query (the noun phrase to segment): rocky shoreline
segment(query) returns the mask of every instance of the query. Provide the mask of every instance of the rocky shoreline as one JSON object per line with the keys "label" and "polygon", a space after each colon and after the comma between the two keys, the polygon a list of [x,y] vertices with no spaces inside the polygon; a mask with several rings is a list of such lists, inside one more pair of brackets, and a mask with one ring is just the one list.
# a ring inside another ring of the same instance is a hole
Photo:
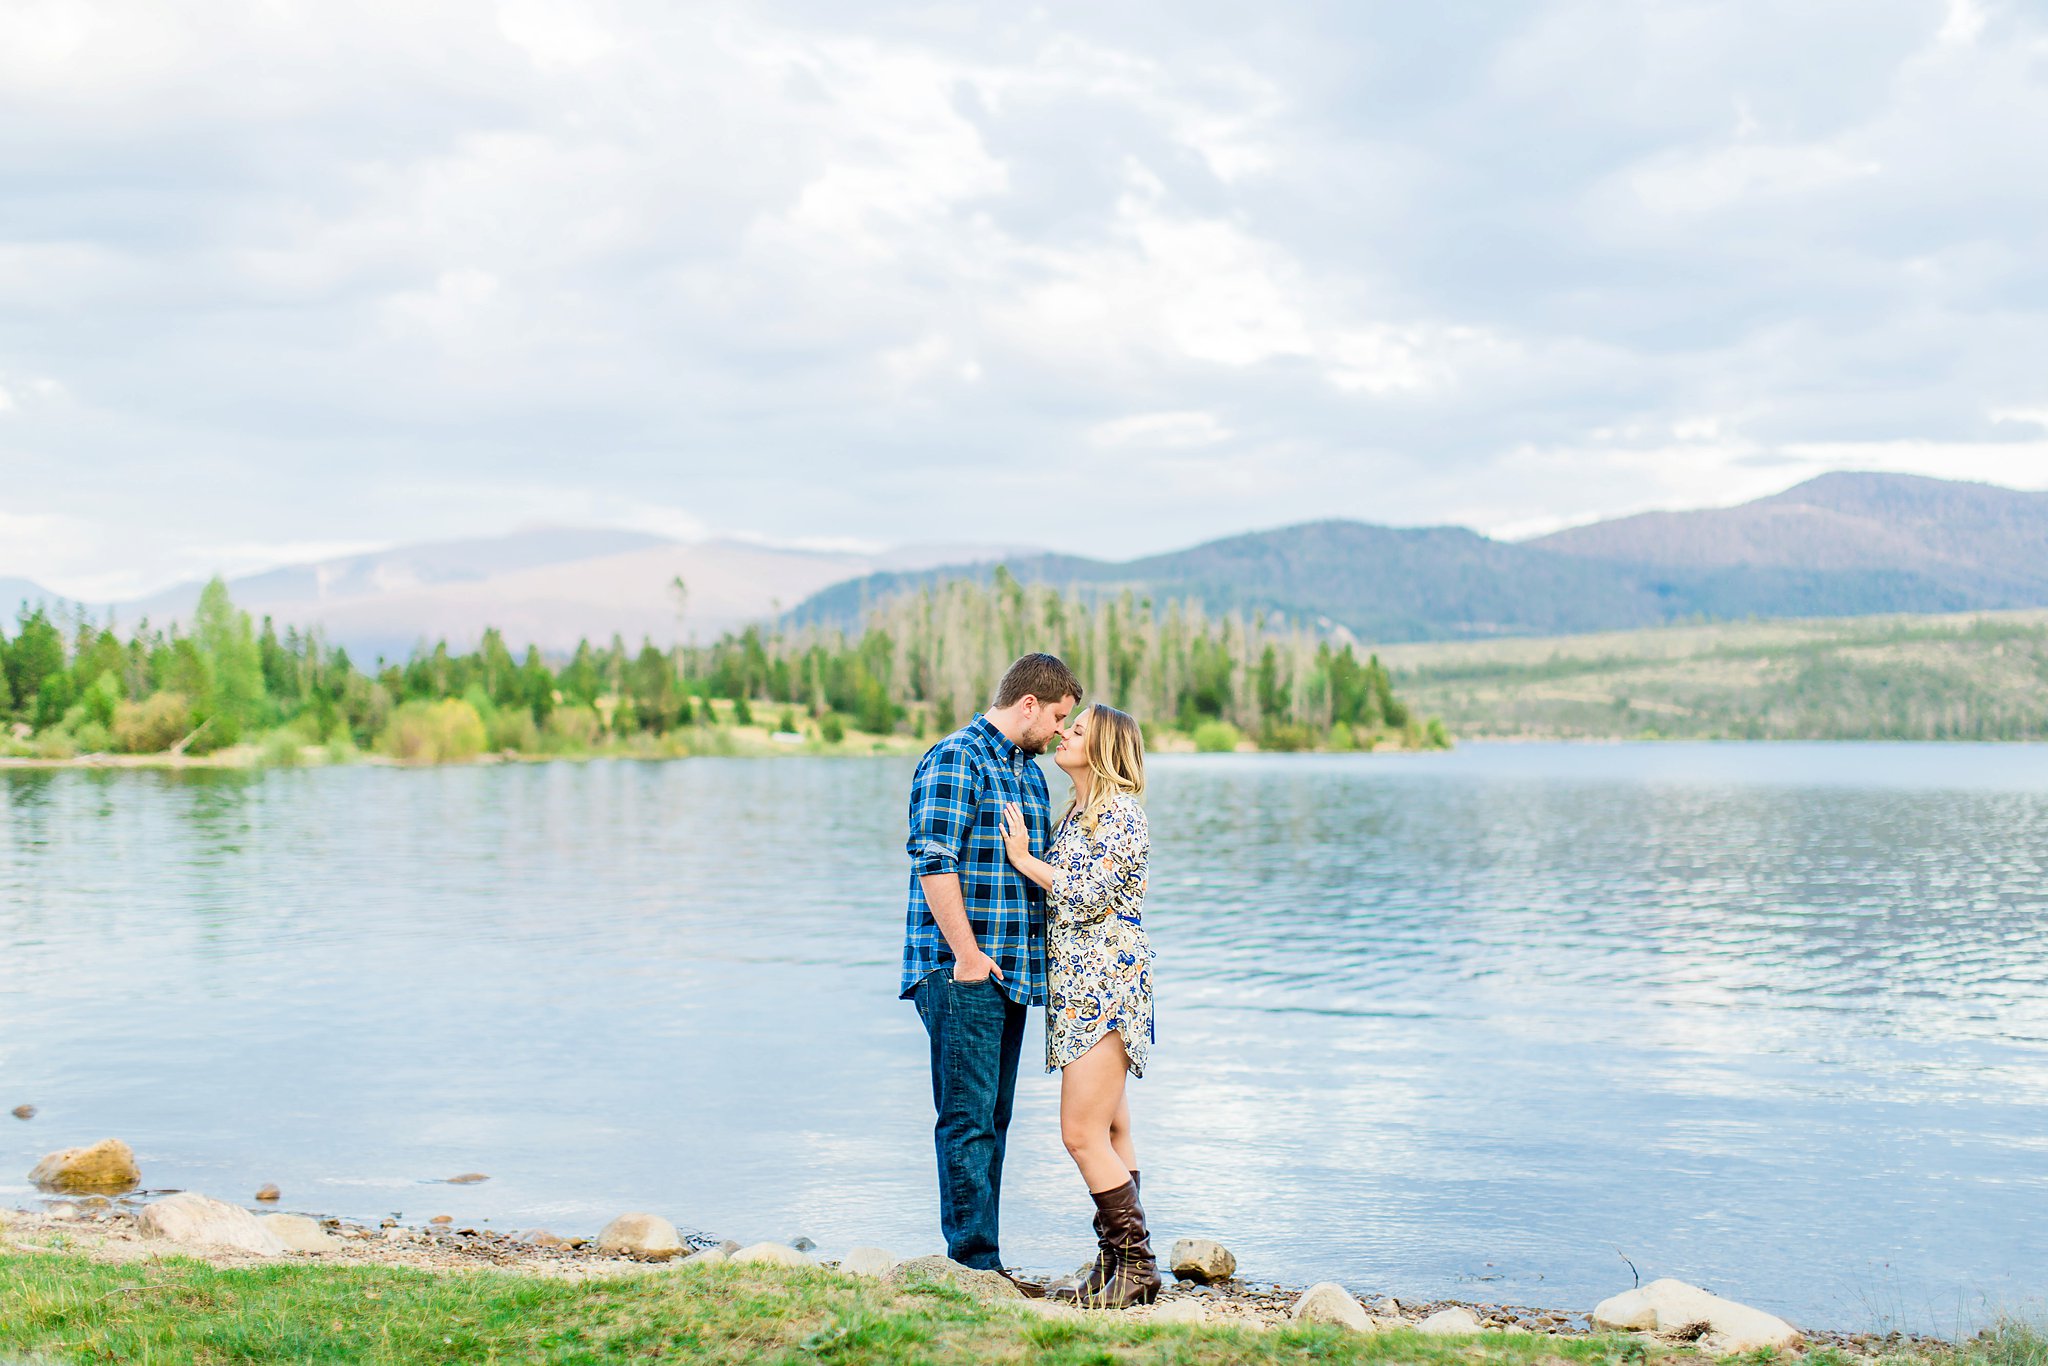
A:
{"label": "rocky shoreline", "polygon": [[[1931,1340],[1884,1335],[1799,1330],[1774,1316],[1668,1279],[1626,1291],[1585,1312],[1535,1306],[1373,1296],[1362,1300],[1334,1282],[1298,1287],[1239,1277],[1235,1256],[1214,1240],[1181,1239],[1161,1259],[1174,1274],[1156,1304],[1121,1310],[1083,1310],[1022,1296],[1006,1279],[932,1256],[900,1260],[880,1248],[858,1247],[837,1258],[820,1257],[807,1241],[743,1245],[706,1234],[682,1232],[660,1215],[623,1213],[594,1237],[560,1237],[542,1228],[511,1232],[458,1224],[445,1215],[419,1225],[388,1219],[375,1223],[281,1211],[275,1186],[259,1189],[253,1208],[188,1192],[143,1190],[127,1145],[111,1141],[48,1155],[29,1175],[52,1193],[41,1208],[0,1213],[0,1250],[73,1254],[113,1262],[149,1260],[171,1252],[224,1266],[262,1265],[284,1258],[444,1272],[488,1270],[574,1281],[668,1273],[676,1267],[761,1264],[820,1269],[899,1283],[914,1279],[946,1280],[981,1299],[1012,1300],[1025,1312],[1057,1316],[1110,1316],[1132,1322],[1174,1322],[1261,1331],[1305,1323],[1332,1323],[1367,1333],[1409,1328],[1428,1335],[1529,1334],[1566,1338],[1621,1332],[1718,1356],[1765,1348],[1793,1352],[1825,1346],[1849,1357],[1882,1357]],[[471,1172],[448,1180],[463,1184],[489,1179]]]}

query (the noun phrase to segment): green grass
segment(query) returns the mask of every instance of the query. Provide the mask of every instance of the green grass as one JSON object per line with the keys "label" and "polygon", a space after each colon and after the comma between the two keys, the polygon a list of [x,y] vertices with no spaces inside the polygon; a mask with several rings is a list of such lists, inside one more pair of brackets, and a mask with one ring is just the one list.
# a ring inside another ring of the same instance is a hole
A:
{"label": "green grass", "polygon": [[1912,1352],[1880,1359],[1881,1366],[1887,1362],[1902,1366],[2048,1366],[2048,1335],[2032,1324],[2008,1319],[1972,1337],[1953,1344],[1917,1345]]}
{"label": "green grass", "polygon": [[1428,1338],[1407,1332],[1364,1336],[1329,1326],[1268,1331],[1042,1319],[1011,1307],[980,1305],[950,1287],[926,1284],[899,1291],[829,1273],[761,1268],[679,1268],[624,1278],[576,1283],[493,1272],[445,1274],[377,1267],[293,1264],[226,1270],[183,1258],[109,1265],[66,1254],[0,1254],[0,1360],[166,1363],[636,1362],[937,1363],[1008,1362],[1048,1366],[1221,1366],[1225,1363],[1372,1363],[1631,1366],[1658,1354],[1633,1338]]}

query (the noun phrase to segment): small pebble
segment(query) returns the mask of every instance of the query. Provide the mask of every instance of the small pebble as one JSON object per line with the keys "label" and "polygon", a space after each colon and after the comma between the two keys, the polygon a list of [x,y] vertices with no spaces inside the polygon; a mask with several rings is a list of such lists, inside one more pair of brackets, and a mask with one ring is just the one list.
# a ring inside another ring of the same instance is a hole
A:
{"label": "small pebble", "polygon": [[268,1202],[274,1202],[281,1199],[281,1192],[278,1186],[273,1183],[266,1183],[256,1192],[254,1197],[257,1201]]}
{"label": "small pebble", "polygon": [[433,1225],[442,1226],[453,1224],[452,1216],[445,1214],[440,1214],[430,1218],[429,1223]]}
{"label": "small pebble", "polygon": [[816,1249],[817,1245],[812,1240],[805,1236],[799,1236],[791,1241],[790,1246],[801,1252],[810,1252]]}
{"label": "small pebble", "polygon": [[26,1121],[32,1119],[38,1111],[34,1105],[23,1104],[13,1108],[12,1113],[15,1118]]}
{"label": "small pebble", "polygon": [[488,1181],[490,1176],[480,1173],[470,1172],[447,1179],[446,1184],[473,1184]]}

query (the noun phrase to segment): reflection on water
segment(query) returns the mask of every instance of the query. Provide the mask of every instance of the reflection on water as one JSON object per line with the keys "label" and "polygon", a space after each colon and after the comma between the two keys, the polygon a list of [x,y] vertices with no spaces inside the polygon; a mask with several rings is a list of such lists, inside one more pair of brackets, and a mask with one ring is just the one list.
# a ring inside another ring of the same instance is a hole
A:
{"label": "reflection on water", "polygon": [[[1251,1276],[1584,1308],[1642,1272],[1682,1276],[1820,1324],[1951,1326],[2038,1291],[2048,1263],[2048,945],[2048,752],[1959,746],[1473,747],[1448,756],[1179,758],[1155,762],[1151,926],[1160,957],[1159,1051],[1133,1102],[1159,1231],[1224,1237]],[[1,1129],[0,1183],[49,1148],[114,1134],[136,1143],[149,1182],[236,1196],[274,1179],[297,1209],[587,1230],[626,1207],[746,1239],[808,1234],[829,1250],[868,1240],[909,1253],[936,1245],[927,1084],[914,1012],[893,999],[901,921],[905,762],[783,760],[398,771],[366,768],[247,775],[13,771],[0,776],[0,1106],[38,1104],[37,1120]],[[1088,1203],[1057,1142],[1053,1079],[1026,1073],[1005,1203],[1007,1253],[1023,1264],[1065,1268],[1086,1253]],[[493,1175],[477,1188],[420,1184],[468,1169]]]}

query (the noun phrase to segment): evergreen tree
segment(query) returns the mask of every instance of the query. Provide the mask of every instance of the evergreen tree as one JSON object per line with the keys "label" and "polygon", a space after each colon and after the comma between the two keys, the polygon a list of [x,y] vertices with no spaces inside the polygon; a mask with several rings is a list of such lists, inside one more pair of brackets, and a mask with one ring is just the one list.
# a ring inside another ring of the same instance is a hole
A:
{"label": "evergreen tree", "polygon": [[248,615],[233,606],[223,581],[216,576],[204,588],[193,616],[192,639],[204,666],[206,684],[198,709],[201,719],[209,722],[208,746],[233,744],[246,728],[259,720],[265,697],[262,661]]}
{"label": "evergreen tree", "polygon": [[40,604],[32,609],[25,609],[18,618],[19,630],[6,655],[6,672],[16,714],[34,717],[38,711],[36,703],[45,679],[63,671],[65,650],[62,636]]}

